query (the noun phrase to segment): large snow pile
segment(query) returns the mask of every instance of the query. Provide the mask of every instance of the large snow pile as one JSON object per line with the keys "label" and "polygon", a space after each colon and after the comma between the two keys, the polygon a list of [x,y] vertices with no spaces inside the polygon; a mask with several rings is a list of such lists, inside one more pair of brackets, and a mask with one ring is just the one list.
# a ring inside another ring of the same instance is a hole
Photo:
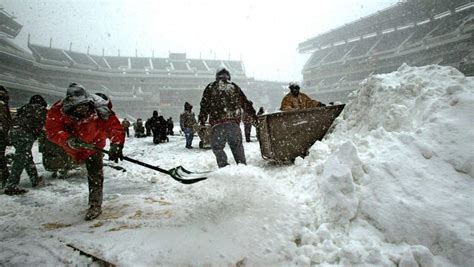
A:
{"label": "large snow pile", "polygon": [[[328,139],[313,146],[309,157],[299,162],[300,167],[314,167],[315,174],[310,182],[302,181],[314,190],[312,204],[317,219],[313,227],[325,233],[330,229],[343,228],[336,233],[345,237],[331,235],[309,240],[307,245],[313,245],[311,257],[317,254],[315,262],[364,263],[380,264],[386,260],[380,254],[380,249],[376,244],[380,241],[396,244],[407,244],[396,249],[391,244],[381,249],[388,254],[391,261],[408,266],[430,266],[433,262],[433,255],[440,255],[461,266],[474,266],[474,238],[472,232],[474,224],[474,115],[474,79],[466,77],[454,68],[437,66],[413,67],[403,65],[394,73],[371,76],[362,83],[360,89],[352,93],[352,99],[346,107],[343,116],[338,118],[337,126]],[[379,235],[365,233],[370,228]]]}
{"label": "large snow pile", "polygon": [[[95,221],[87,222],[83,219],[87,204],[88,189],[84,170],[74,171],[67,180],[54,180],[38,163],[39,173],[48,178],[50,185],[16,197],[0,195],[0,265],[36,266],[85,265],[91,261],[64,244],[69,244],[120,266],[288,266],[296,265],[403,266],[474,266],[474,170],[473,146],[474,82],[451,67],[429,66],[417,68],[404,65],[396,72],[368,77],[353,95],[328,138],[314,145],[305,159],[298,158],[292,166],[277,166],[262,160],[257,142],[244,143],[248,166],[237,165],[230,159],[231,166],[217,170],[214,156],[210,150],[184,149],[184,136],[170,136],[170,143],[154,145],[150,137],[141,139],[127,138],[124,150],[125,155],[165,168],[182,165],[191,170],[215,170],[207,180],[193,185],[182,185],[159,173],[125,162],[119,163],[127,172],[104,168],[105,176],[103,214]],[[24,173],[21,186],[31,187]],[[35,161],[40,162],[41,156],[35,151]]]}

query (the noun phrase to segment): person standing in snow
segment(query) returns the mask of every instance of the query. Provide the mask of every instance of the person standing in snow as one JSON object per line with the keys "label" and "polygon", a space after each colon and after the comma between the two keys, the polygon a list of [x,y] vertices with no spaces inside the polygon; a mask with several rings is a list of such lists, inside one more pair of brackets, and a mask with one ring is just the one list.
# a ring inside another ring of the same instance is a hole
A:
{"label": "person standing in snow", "polygon": [[8,91],[4,86],[0,86],[0,186],[2,189],[5,185],[8,178],[9,174],[7,166],[7,161],[5,155],[8,142],[8,134],[10,130],[12,122],[9,106],[9,95]]}
{"label": "person standing in snow", "polygon": [[185,136],[186,142],[185,148],[192,149],[192,144],[194,133],[194,127],[196,124],[196,120],[195,115],[192,111],[193,106],[189,103],[185,101],[184,107],[184,111],[180,116],[180,123],[181,131],[184,132]]}
{"label": "person standing in snow", "polygon": [[304,93],[300,93],[300,86],[296,83],[290,83],[289,86],[290,91],[282,100],[280,110],[283,111],[297,110],[317,107],[324,106],[324,104],[318,101],[312,99]]}
{"label": "person standing in snow", "polygon": [[89,220],[97,218],[102,212],[101,208],[103,196],[103,154],[94,150],[86,149],[87,145],[92,145],[98,148],[104,148],[106,143],[106,139],[110,139],[109,160],[117,161],[123,159],[122,151],[125,140],[125,134],[120,122],[115,114],[112,110],[112,104],[108,98],[104,95],[93,95],[88,93],[83,86],[76,83],[71,83],[64,99],[55,103],[48,112],[45,126],[48,139],[63,148],[77,163],[81,163],[85,162],[88,177],[89,193],[89,208],[84,219]]}
{"label": "person standing in snow", "polygon": [[167,126],[166,120],[164,120],[163,116],[159,115],[158,116],[158,111],[154,110],[153,113],[152,117],[148,119],[149,123],[149,128],[150,126],[153,136],[153,142],[154,144],[158,144],[162,142],[164,140],[166,140]]}
{"label": "person standing in snow", "polygon": [[[257,116],[260,116],[264,114],[265,112],[263,107],[260,107],[257,113]],[[258,141],[260,141],[260,131],[259,127],[256,127],[256,136]]]}
{"label": "person standing in snow", "polygon": [[[250,136],[251,134],[252,120],[252,116],[246,112],[243,112],[242,120],[244,125],[244,133],[246,141],[247,142],[251,142]],[[249,101],[251,105],[253,105],[253,101]]]}
{"label": "person standing in snow", "polygon": [[173,136],[174,134],[174,130],[173,132],[174,127],[174,123],[172,119],[172,117],[170,117],[167,121],[167,133],[168,135],[172,135]]}
{"label": "person standing in snow", "polygon": [[241,111],[247,112],[255,123],[256,119],[256,113],[251,103],[238,85],[230,81],[231,79],[230,72],[224,68],[220,68],[216,73],[216,80],[206,86],[200,104],[200,111],[199,118],[200,124],[204,126],[208,118],[212,127],[211,142],[211,147],[216,159],[219,169],[228,165],[226,153],[224,151],[225,144],[228,143],[230,147],[236,163],[246,164],[246,159],[242,139],[242,133],[240,127]]}
{"label": "person standing in snow", "polygon": [[169,138],[167,137],[168,131],[168,124],[166,120],[161,114],[159,117],[158,115],[159,123],[159,143],[169,142]]}
{"label": "person standing in snow", "polygon": [[45,121],[47,104],[43,97],[39,95],[35,95],[30,98],[29,103],[18,109],[16,118],[13,121],[13,125],[10,134],[10,138],[15,150],[11,172],[9,176],[6,184],[4,193],[7,195],[17,195],[26,193],[27,190],[18,187],[23,170],[26,170],[32,184],[32,187],[37,187],[43,183],[43,178],[39,176],[34,162],[31,150],[34,142],[41,135]]}
{"label": "person standing in snow", "polygon": [[146,120],[145,125],[146,132],[146,136],[151,136],[151,118],[150,118]]}
{"label": "person standing in snow", "polygon": [[136,122],[133,124],[135,135],[135,137],[139,138],[144,137],[146,137],[145,130],[144,125],[143,127],[143,122],[141,118],[138,118]]}
{"label": "person standing in snow", "polygon": [[126,137],[129,137],[129,132],[130,122],[126,119],[128,118],[124,118],[121,124],[126,134]]}

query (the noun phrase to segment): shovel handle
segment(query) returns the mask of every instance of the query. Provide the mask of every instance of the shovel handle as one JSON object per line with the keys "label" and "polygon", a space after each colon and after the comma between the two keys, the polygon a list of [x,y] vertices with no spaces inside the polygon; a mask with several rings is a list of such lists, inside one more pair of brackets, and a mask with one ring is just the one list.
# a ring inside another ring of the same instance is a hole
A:
{"label": "shovel handle", "polygon": [[[126,156],[123,156],[123,160],[131,162],[136,164],[148,168],[164,173],[170,175],[170,172],[167,170],[160,168],[156,166],[151,165],[140,161]],[[88,146],[86,148],[101,152],[107,154],[109,154],[109,151],[104,149],[99,148],[92,145]]]}
{"label": "shovel handle", "polygon": [[[166,174],[170,176],[175,180],[181,183],[186,184],[192,184],[197,182],[202,181],[207,179],[207,177],[201,177],[190,179],[184,179],[179,175],[178,171],[182,168],[185,172],[189,173],[189,171],[185,170],[181,167],[178,167],[168,170],[163,169],[140,161],[129,157],[123,156],[122,160],[128,161],[141,166],[158,171],[159,172]],[[86,144],[88,145],[82,147],[92,150],[93,150],[107,154],[111,153],[107,150],[96,147],[90,144]]]}

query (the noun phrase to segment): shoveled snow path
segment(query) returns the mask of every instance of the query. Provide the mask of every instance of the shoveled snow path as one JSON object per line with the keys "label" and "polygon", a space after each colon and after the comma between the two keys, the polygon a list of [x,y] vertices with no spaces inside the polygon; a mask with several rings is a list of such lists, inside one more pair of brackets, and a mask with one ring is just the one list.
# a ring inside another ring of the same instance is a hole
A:
{"label": "shoveled snow path", "polygon": [[[59,242],[71,243],[93,254],[120,265],[193,264],[232,264],[242,260],[257,264],[285,262],[290,253],[287,249],[295,247],[293,230],[299,228],[302,221],[308,220],[307,210],[300,203],[302,198],[291,194],[284,181],[278,178],[280,167],[270,166],[261,159],[257,142],[244,143],[249,165],[235,165],[229,150],[227,152],[232,165],[218,170],[211,150],[185,149],[183,136],[172,136],[169,143],[157,145],[151,144],[151,138],[139,139],[128,139],[123,154],[166,169],[180,164],[191,170],[215,170],[207,180],[193,185],[183,185],[160,173],[126,162],[119,163],[128,170],[124,173],[104,166],[105,176],[103,214],[94,222],[85,222],[83,218],[87,205],[87,184],[84,170],[77,171],[66,180],[49,179],[50,186],[34,190],[23,196],[15,197],[0,196],[3,206],[1,214],[4,231],[0,232],[2,243],[0,256],[8,262],[45,264],[78,263],[85,260]],[[22,186],[30,187],[28,179],[24,174],[22,178]],[[38,165],[39,171],[45,176],[50,175]],[[40,162],[40,155],[35,153],[35,160]]]}

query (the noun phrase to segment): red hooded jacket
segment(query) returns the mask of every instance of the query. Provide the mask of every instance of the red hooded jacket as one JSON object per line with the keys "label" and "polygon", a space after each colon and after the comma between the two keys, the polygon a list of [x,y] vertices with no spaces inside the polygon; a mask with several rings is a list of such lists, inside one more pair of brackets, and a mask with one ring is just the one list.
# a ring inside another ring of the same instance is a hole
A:
{"label": "red hooded jacket", "polygon": [[45,125],[47,138],[54,143],[60,146],[71,156],[77,161],[79,162],[83,161],[92,155],[96,153],[96,151],[90,150],[84,148],[74,149],[68,146],[67,141],[70,137],[76,137],[87,143],[92,144],[99,148],[104,148],[106,144],[106,138],[110,139],[112,144],[123,145],[125,140],[125,133],[116,115],[112,113],[107,120],[100,118],[98,114],[94,113],[86,118],[79,120],[67,115],[63,111],[63,105],[61,101],[57,101],[50,109],[47,114]]}

